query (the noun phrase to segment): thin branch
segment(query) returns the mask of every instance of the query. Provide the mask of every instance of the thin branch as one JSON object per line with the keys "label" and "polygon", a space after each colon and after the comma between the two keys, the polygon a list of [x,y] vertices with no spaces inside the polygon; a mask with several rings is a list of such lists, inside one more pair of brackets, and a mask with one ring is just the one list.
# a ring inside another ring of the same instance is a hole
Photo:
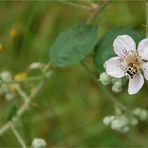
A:
{"label": "thin branch", "polygon": [[8,81],[0,80],[0,84],[12,84],[16,83],[27,82],[40,80],[45,76],[41,75],[43,76],[38,76],[26,78],[27,79],[17,80],[10,80]]}
{"label": "thin branch", "polygon": [[59,0],[57,0],[57,1],[67,5],[73,6],[79,8],[81,8],[87,10],[91,10],[93,8],[86,6],[82,5],[71,2]]}
{"label": "thin branch", "polygon": [[[10,127],[10,123],[11,121],[14,125],[18,120],[28,109],[31,102],[34,97],[36,97],[36,96],[39,92],[40,90],[43,86],[45,82],[45,78],[47,77],[46,73],[48,73],[48,72],[49,64],[44,68],[43,73],[44,76],[35,89],[30,95],[30,96],[27,97],[25,94],[25,96],[21,94],[19,94],[23,97],[26,97],[24,98],[26,101],[24,103],[19,109],[16,114],[17,115],[13,117],[12,120],[7,122],[0,130],[0,136],[2,136]],[[48,74],[48,78],[50,75]],[[18,91],[19,93],[21,92],[19,91]],[[52,74],[51,72],[50,74]]]}
{"label": "thin branch", "polygon": [[16,85],[15,87],[17,91],[24,100],[26,103],[28,101],[28,97],[24,91],[23,91],[19,85]]}
{"label": "thin branch", "polygon": [[99,1],[97,5],[92,11],[92,12],[88,18],[87,17],[86,23],[89,24],[93,21],[98,14],[102,11],[109,2],[108,0],[103,0]]}
{"label": "thin branch", "polygon": [[18,140],[19,142],[22,147],[23,148],[27,148],[27,147],[23,139],[20,135],[18,131],[17,131],[15,127],[11,122],[10,124],[10,128]]}
{"label": "thin branch", "polygon": [[104,94],[113,102],[117,105],[124,111],[126,110],[126,107],[116,100],[116,99],[112,94],[107,91],[106,91],[105,87],[104,87],[99,83],[97,78],[93,75],[92,74],[92,73],[84,62],[81,62],[82,65],[84,69],[88,72],[90,76],[99,86],[103,91],[104,92],[106,92]]}
{"label": "thin branch", "polygon": [[145,1],[146,14],[146,37],[148,37],[148,0]]}
{"label": "thin branch", "polygon": [[87,0],[87,2],[93,7],[91,8],[96,8],[97,7],[97,3],[96,5],[92,0]]}

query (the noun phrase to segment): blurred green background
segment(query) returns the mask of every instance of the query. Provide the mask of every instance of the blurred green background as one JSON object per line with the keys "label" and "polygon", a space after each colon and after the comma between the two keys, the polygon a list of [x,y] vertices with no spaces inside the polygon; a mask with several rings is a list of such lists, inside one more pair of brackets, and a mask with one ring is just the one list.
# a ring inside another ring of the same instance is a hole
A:
{"label": "blurred green background", "polygon": [[[92,81],[88,74],[81,65],[75,65],[69,68],[61,69],[56,68],[54,74],[46,84],[42,90],[32,103],[29,111],[24,114],[17,124],[17,128],[21,134],[27,145],[31,145],[32,140],[36,137],[40,137],[46,140],[48,147],[132,147],[148,147],[148,128],[147,123],[140,123],[137,127],[133,128],[126,134],[122,134],[112,130],[104,125],[102,122],[103,117],[109,115],[114,114],[114,104],[105,96],[96,83]],[[72,6],[62,2],[54,0],[44,1],[20,1],[10,0],[8,1],[0,1],[0,44],[4,45],[4,50],[0,52],[0,71],[8,70],[12,72],[13,74],[25,71],[31,62],[42,62],[47,63],[49,60],[48,51],[52,43],[58,34],[67,27],[73,26],[85,21],[90,14],[90,11],[77,7]],[[109,29],[116,26],[128,26],[138,31],[145,31],[145,5],[144,1],[111,1],[97,17],[93,23],[99,25],[98,38],[100,37]],[[130,108],[139,107],[148,108],[148,103],[147,88],[145,87],[142,92],[134,96],[130,96],[127,94],[127,90],[120,95],[115,95],[120,101]],[[1,96],[0,101],[0,127],[6,122],[5,117],[13,105],[18,103],[22,99],[16,98],[10,101],[5,100],[4,96]],[[0,138],[0,148],[11,147],[20,147],[20,146],[16,138],[11,131],[9,131]],[[98,78],[99,76],[93,62],[92,56],[85,61]],[[76,1],[66,0],[69,2],[89,6],[89,2],[85,1]],[[12,36],[11,33],[12,29],[16,29],[16,36]]]}

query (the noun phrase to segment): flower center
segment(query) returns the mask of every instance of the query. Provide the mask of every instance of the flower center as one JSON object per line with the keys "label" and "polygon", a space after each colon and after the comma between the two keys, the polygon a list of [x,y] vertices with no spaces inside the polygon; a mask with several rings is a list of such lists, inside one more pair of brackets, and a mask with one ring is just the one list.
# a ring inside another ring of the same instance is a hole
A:
{"label": "flower center", "polygon": [[137,73],[141,66],[142,60],[140,56],[139,56],[137,52],[132,52],[132,54],[125,55],[127,56],[125,57],[128,65],[127,64],[126,74],[129,79],[132,79]]}

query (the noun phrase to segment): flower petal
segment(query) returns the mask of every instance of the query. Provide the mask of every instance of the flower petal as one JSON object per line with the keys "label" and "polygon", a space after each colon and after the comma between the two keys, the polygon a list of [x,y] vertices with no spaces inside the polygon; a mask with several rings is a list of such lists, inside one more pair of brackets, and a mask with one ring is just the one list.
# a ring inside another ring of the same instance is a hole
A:
{"label": "flower petal", "polygon": [[142,72],[139,72],[133,77],[134,78],[129,80],[128,89],[128,93],[131,95],[136,94],[142,87],[144,83],[144,79],[142,74],[140,73]]}
{"label": "flower petal", "polygon": [[148,38],[141,40],[138,46],[138,52],[142,59],[147,60],[148,60]]}
{"label": "flower petal", "polygon": [[131,52],[132,51],[136,51],[136,43],[135,42],[130,36],[126,35],[121,35],[117,36],[117,37],[114,41],[113,45],[115,53],[119,56],[122,56],[126,54],[127,53]]}
{"label": "flower petal", "polygon": [[107,74],[113,77],[120,78],[122,78],[124,76],[125,72],[124,70],[126,65],[124,59],[119,57],[114,57],[112,58],[107,61],[106,61],[104,65],[105,65],[105,67]]}
{"label": "flower petal", "polygon": [[148,62],[145,63],[141,65],[141,69],[143,70],[145,79],[148,80]]}

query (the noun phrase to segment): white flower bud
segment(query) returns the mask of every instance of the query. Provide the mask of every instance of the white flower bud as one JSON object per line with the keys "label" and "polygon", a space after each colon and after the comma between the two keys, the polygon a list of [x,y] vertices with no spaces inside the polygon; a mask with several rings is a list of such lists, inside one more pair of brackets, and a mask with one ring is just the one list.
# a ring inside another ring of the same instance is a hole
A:
{"label": "white flower bud", "polygon": [[133,117],[132,117],[130,121],[130,124],[134,126],[138,124],[138,122],[137,118]]}
{"label": "white flower bud", "polygon": [[103,119],[103,123],[107,126],[111,124],[112,119],[108,116]]}
{"label": "white flower bud", "polygon": [[141,110],[140,116],[139,117],[141,121],[145,121],[147,119],[148,115],[147,111],[145,110]]}
{"label": "white flower bud", "polygon": [[133,110],[133,114],[136,116],[139,116],[141,111],[141,109],[139,108],[137,108]]}
{"label": "white flower bud", "polygon": [[121,81],[116,81],[112,87],[112,91],[116,93],[120,93],[122,90],[122,85]]}
{"label": "white flower bud", "polygon": [[128,125],[128,118],[126,116],[122,115],[123,116],[117,116],[115,120],[112,121],[111,125],[112,129],[118,130],[122,130],[120,129],[122,128],[127,125]]}
{"label": "white flower bud", "polygon": [[113,120],[111,124],[111,128],[115,130],[120,130],[121,126],[120,120],[118,119],[114,119],[116,120]]}
{"label": "white flower bud", "polygon": [[15,95],[12,93],[7,93],[5,94],[5,98],[8,102],[9,101],[15,98]]}
{"label": "white flower bud", "polygon": [[5,81],[11,80],[12,78],[12,74],[8,71],[3,71],[0,75],[1,79]]}
{"label": "white flower bud", "polygon": [[46,143],[44,139],[39,138],[35,138],[32,143],[32,147],[35,148],[45,148],[46,147]]}
{"label": "white flower bud", "polygon": [[148,112],[146,110],[138,108],[136,108],[133,112],[134,115],[136,116],[142,121],[146,120],[148,117]]}
{"label": "white flower bud", "polygon": [[29,68],[32,69],[36,69],[41,68],[45,65],[44,64],[39,62],[35,62],[31,64],[30,64]]}
{"label": "white flower bud", "polygon": [[114,83],[119,82],[121,83],[121,78],[112,78],[111,81],[112,84],[116,84]]}
{"label": "white flower bud", "polygon": [[103,85],[108,85],[110,83],[111,79],[109,75],[105,72],[104,72],[100,74],[100,78],[99,79]]}
{"label": "white flower bud", "polygon": [[128,132],[130,128],[128,126],[126,126],[124,127],[120,130],[122,133],[127,133]]}

